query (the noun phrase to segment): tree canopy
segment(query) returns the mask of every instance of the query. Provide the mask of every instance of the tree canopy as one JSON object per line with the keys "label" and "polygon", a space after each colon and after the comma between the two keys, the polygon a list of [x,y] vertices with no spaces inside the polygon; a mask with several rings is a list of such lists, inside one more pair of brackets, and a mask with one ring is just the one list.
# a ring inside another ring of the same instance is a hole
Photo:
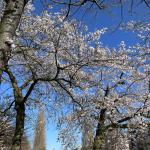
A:
{"label": "tree canopy", "polygon": [[[141,42],[131,46],[127,46],[123,40],[116,48],[106,47],[101,41],[101,37],[107,32],[107,28],[98,29],[93,32],[89,32],[88,27],[81,22],[74,19],[68,19],[72,7],[77,7],[82,6],[87,8],[91,5],[95,5],[100,9],[118,6],[122,7],[129,1],[118,1],[104,2],[93,0],[85,1],[46,1],[60,4],[67,5],[68,9],[67,13],[63,10],[56,12],[51,9],[42,11],[39,15],[35,13],[33,3],[22,0],[8,0],[0,4],[2,9],[1,13],[0,32],[0,78],[1,84],[0,117],[10,116],[9,112],[15,113],[15,118],[11,115],[12,118],[15,123],[15,128],[12,139],[11,150],[20,150],[26,121],[26,118],[34,119],[35,116],[31,115],[33,111],[35,111],[40,107],[44,108],[47,116],[55,118],[56,123],[59,131],[59,138],[64,145],[65,149],[75,149],[78,145],[77,137],[82,136],[82,143],[83,149],[90,149],[94,150],[107,148],[110,136],[105,136],[114,133],[114,136],[123,137],[124,140],[119,140],[121,149],[129,147],[128,139],[135,139],[135,130],[139,137],[148,129],[149,123],[150,108],[149,104],[150,84],[149,38],[150,24],[147,22],[130,21],[122,26],[122,30],[129,30],[136,33]],[[142,1],[143,4],[149,7],[149,1]],[[130,6],[134,8],[135,0],[132,0]],[[45,0],[43,4],[47,4]],[[4,127],[0,126],[0,130]]]}

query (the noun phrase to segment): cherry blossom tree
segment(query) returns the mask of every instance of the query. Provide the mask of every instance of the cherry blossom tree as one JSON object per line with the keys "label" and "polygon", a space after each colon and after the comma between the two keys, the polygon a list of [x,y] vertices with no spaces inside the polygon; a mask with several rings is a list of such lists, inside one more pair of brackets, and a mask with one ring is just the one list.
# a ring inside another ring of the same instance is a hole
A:
{"label": "cherry blossom tree", "polygon": [[9,108],[15,105],[16,113],[16,126],[14,135],[13,139],[12,150],[19,150],[21,143],[21,138],[23,134],[25,117],[25,111],[26,107],[30,108],[35,106],[38,103],[47,103],[52,99],[53,95],[58,95],[59,99],[68,99],[76,105],[80,105],[80,103],[74,99],[73,93],[73,89],[77,87],[82,88],[81,84],[82,79],[84,82],[89,79],[85,76],[84,66],[92,66],[99,63],[103,64],[107,61],[100,61],[98,57],[103,55],[100,47],[97,46],[96,51],[93,46],[98,45],[97,41],[99,40],[100,36],[104,33],[105,29],[100,29],[93,33],[87,33],[86,26],[82,25],[82,23],[79,23],[74,20],[68,22],[68,21],[63,22],[64,16],[60,13],[52,13],[44,12],[39,16],[34,16],[29,12],[33,9],[29,2],[29,4],[27,7],[29,11],[28,11],[23,15],[19,26],[16,32],[16,35],[12,41],[9,51],[10,53],[9,58],[3,65],[2,87],[8,87],[8,89],[3,89],[2,94],[6,90],[9,95],[11,102]]}
{"label": "cherry blossom tree", "polygon": [[[58,113],[63,113],[65,114],[59,118],[60,124],[69,123],[70,129],[62,139],[68,138],[74,139],[67,135],[71,135],[72,131],[80,125],[79,130],[84,128],[84,123],[91,125],[95,134],[93,149],[102,149],[104,142],[104,137],[107,129],[114,128],[122,129],[127,128],[131,130],[135,124],[145,126],[145,119],[147,115],[149,107],[148,103],[149,95],[149,75],[147,59],[149,55],[145,55],[144,46],[138,45],[132,47],[126,48],[123,41],[120,45],[118,49],[111,49],[103,46],[100,42],[100,37],[107,30],[103,28],[92,33],[88,33],[87,27],[76,20],[64,21],[66,16],[63,12],[57,13],[50,13],[46,11],[39,15],[31,14],[32,6],[30,2],[26,7],[23,15],[22,15],[25,4],[26,5],[25,1],[12,1],[10,0],[5,2],[4,9],[0,25],[0,49],[1,57],[0,61],[1,69],[1,86],[5,88],[1,92],[3,102],[6,98],[6,92],[9,96],[9,106],[5,110],[15,107],[16,113],[16,126],[11,150],[19,150],[21,145],[21,141],[24,129],[26,109],[32,109],[40,105],[44,105],[50,110],[49,113],[51,113],[53,109],[57,109]],[[63,111],[68,109],[67,113]]]}
{"label": "cherry blossom tree", "polygon": [[[70,126],[72,129],[75,124],[75,131],[77,125],[81,130],[85,120],[89,123],[93,125],[93,131],[95,131],[95,136],[93,146],[94,150],[98,149],[102,149],[106,146],[105,143],[105,139],[106,133],[110,130],[120,130],[123,136],[127,136],[126,141],[130,139],[132,135],[132,131],[136,130],[141,131],[146,130],[149,116],[149,87],[150,89],[149,82],[150,75],[149,72],[149,65],[147,52],[148,52],[147,46],[138,44],[132,47],[126,48],[126,47],[123,41],[117,50],[113,49],[113,50],[106,53],[114,57],[111,65],[106,63],[104,66],[97,66],[97,68],[92,68],[89,72],[88,76],[90,76],[90,85],[86,84],[87,91],[85,95],[77,95],[77,98],[80,102],[82,106],[82,109],[76,108],[70,114],[66,116],[66,120],[62,123],[66,124],[66,128],[62,129],[60,136],[63,139],[67,138],[63,136],[64,131],[66,133],[68,128],[69,132],[71,132],[68,126]],[[128,143],[126,148],[122,142],[122,148],[127,149],[129,142],[125,142]],[[122,63],[120,60],[119,65],[114,63],[122,58]],[[107,61],[110,59],[107,55]],[[103,49],[103,53],[106,49]],[[71,133],[68,135],[74,135]],[[145,47],[145,49],[142,48]],[[64,121],[64,115],[63,118]]]}

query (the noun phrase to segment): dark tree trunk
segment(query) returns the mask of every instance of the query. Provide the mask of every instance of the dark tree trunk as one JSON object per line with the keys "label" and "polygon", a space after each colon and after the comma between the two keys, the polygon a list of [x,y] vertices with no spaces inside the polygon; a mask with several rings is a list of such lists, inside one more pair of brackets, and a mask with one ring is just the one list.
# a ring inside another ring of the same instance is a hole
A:
{"label": "dark tree trunk", "polygon": [[105,133],[105,125],[104,127],[105,115],[106,109],[102,109],[100,113],[99,120],[96,131],[96,134],[94,140],[93,146],[93,150],[103,150],[104,145]]}
{"label": "dark tree trunk", "polygon": [[13,87],[14,97],[15,106],[16,114],[16,122],[15,131],[12,141],[12,145],[11,150],[21,150],[21,140],[23,135],[24,129],[25,113],[25,104],[32,91],[34,87],[37,82],[32,83],[30,87],[29,88],[29,89],[24,97],[23,96],[22,92],[17,83],[17,81],[15,77],[11,71],[8,67],[8,65],[3,66],[5,67],[5,71],[8,75],[11,81],[12,87]]}
{"label": "dark tree trunk", "polygon": [[23,135],[24,129],[25,113],[25,107],[24,103],[16,103],[15,110],[16,108],[16,122],[15,133],[12,140],[12,145],[11,150],[21,150],[21,140]]}
{"label": "dark tree trunk", "polygon": [[98,124],[95,137],[94,140],[93,146],[93,150],[103,150],[104,146],[105,132],[105,128],[100,125],[100,123],[98,123]]}

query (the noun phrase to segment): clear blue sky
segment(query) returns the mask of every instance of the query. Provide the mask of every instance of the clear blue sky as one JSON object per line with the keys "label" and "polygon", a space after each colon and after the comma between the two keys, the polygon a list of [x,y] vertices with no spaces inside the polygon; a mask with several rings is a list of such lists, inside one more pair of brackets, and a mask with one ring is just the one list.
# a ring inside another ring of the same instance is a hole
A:
{"label": "clear blue sky", "polygon": [[46,146],[47,150],[54,150],[55,147],[55,150],[61,150],[61,145],[57,140],[57,136],[58,132],[57,131],[54,123],[51,123],[50,124],[51,120],[47,126],[46,133],[46,144],[47,148]]}
{"label": "clear blue sky", "polygon": [[[108,27],[109,29],[108,33],[105,34],[101,40],[102,43],[106,46],[113,47],[117,47],[121,41],[126,41],[124,42],[128,45],[132,45],[135,44],[138,40],[135,35],[131,32],[127,32],[116,29],[120,22],[126,22],[129,20],[141,20],[148,19],[146,15],[145,18],[141,14],[141,12],[147,11],[147,10],[139,6],[140,7],[135,9],[137,9],[137,13],[134,17],[134,12],[132,16],[128,14],[127,9],[129,8],[125,7],[123,9],[123,17],[122,19],[120,9],[114,9],[112,12],[106,11],[105,12],[97,10],[91,11],[90,10],[84,15],[83,16],[84,12],[83,10],[79,10],[72,18],[75,18],[81,21],[81,20],[88,26],[89,30],[90,31],[94,31],[97,29],[103,28],[104,27]],[[54,123],[50,123],[51,122],[50,120],[48,125],[47,124],[46,136],[47,150],[53,150],[55,147],[55,150],[61,150],[61,146],[59,142],[57,142],[57,134],[58,134],[56,129]],[[41,3],[37,1],[35,1],[36,13],[39,13],[41,9]],[[59,7],[54,7],[54,11],[59,11]]]}

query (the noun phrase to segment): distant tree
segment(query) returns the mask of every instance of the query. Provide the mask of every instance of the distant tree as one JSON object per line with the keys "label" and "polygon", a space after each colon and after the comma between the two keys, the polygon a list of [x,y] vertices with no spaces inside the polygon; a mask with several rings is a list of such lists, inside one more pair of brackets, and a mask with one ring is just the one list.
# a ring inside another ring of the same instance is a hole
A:
{"label": "distant tree", "polygon": [[39,110],[39,114],[35,130],[34,141],[34,148],[32,149],[37,150],[46,150],[46,146],[45,135],[45,121],[44,112],[42,109],[40,112]]}

